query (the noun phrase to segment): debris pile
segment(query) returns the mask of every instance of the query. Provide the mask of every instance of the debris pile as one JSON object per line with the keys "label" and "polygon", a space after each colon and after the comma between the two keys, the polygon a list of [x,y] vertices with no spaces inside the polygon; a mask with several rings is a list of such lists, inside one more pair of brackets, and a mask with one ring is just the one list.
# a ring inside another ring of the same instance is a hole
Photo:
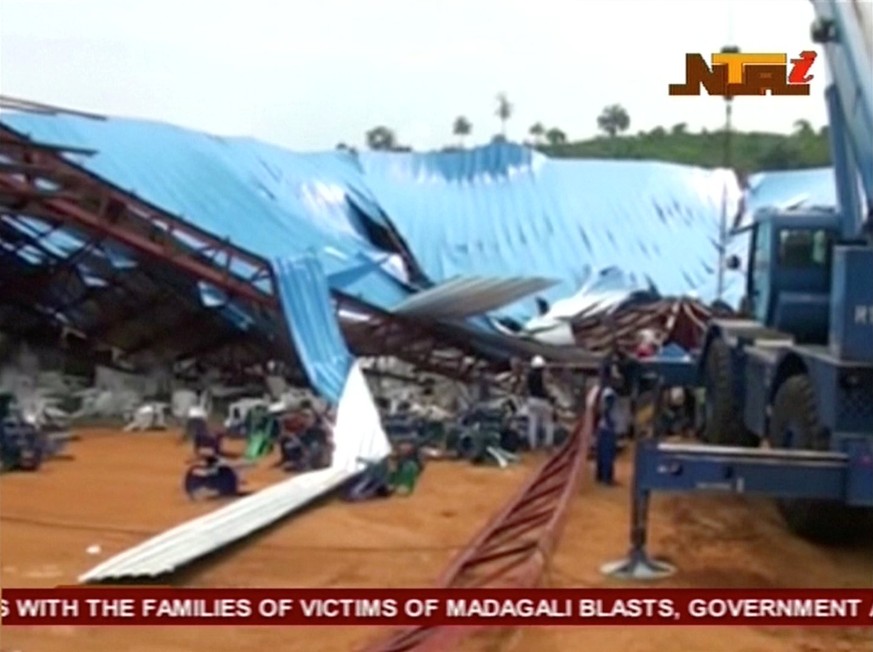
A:
{"label": "debris pile", "polygon": [[572,324],[575,340],[578,346],[597,353],[606,353],[617,349],[630,354],[639,343],[641,331],[652,331],[661,345],[674,344],[687,351],[694,351],[700,348],[708,321],[714,316],[713,309],[694,299],[680,298],[676,299],[659,299],[651,302],[621,306],[606,314],[585,316]]}

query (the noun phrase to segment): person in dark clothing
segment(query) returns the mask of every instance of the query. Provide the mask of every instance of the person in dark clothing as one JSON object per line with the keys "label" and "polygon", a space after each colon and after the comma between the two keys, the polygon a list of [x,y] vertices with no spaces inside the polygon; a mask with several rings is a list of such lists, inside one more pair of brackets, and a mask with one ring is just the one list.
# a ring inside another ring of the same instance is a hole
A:
{"label": "person in dark clothing", "polygon": [[541,426],[545,431],[545,439],[546,447],[550,449],[554,446],[554,429],[553,408],[551,398],[547,390],[547,384],[545,360],[540,356],[535,356],[532,360],[530,369],[526,380],[528,416],[528,441],[530,449],[534,451],[537,447],[539,433]]}
{"label": "person in dark clothing", "polygon": [[308,460],[310,468],[315,469],[325,468],[330,465],[332,453],[332,441],[330,425],[321,416],[317,414],[312,407],[301,409],[301,415],[305,421],[305,427],[300,435],[300,440],[308,453]]}
{"label": "person in dark clothing", "polygon": [[279,442],[281,453],[279,464],[287,469],[300,472],[325,468],[331,465],[333,449],[332,429],[330,423],[317,413],[310,402],[303,401],[298,411],[283,421],[282,436]]}
{"label": "person in dark clothing", "polygon": [[618,395],[608,383],[604,388],[600,398],[599,420],[597,424],[596,447],[596,482],[610,486],[615,485],[614,469],[617,452],[617,431],[616,412]]}
{"label": "person in dark clothing", "polygon": [[185,425],[186,437],[192,441],[194,454],[198,459],[207,463],[207,466],[214,466],[223,455],[222,448],[222,438],[220,434],[210,430],[205,418],[201,417],[199,413],[194,412],[194,416],[189,418]]}
{"label": "person in dark clothing", "polygon": [[305,417],[299,414],[294,414],[282,420],[282,433],[279,440],[280,456],[279,465],[287,471],[301,472],[307,470],[308,458],[308,451],[299,437],[307,427],[308,423]]}

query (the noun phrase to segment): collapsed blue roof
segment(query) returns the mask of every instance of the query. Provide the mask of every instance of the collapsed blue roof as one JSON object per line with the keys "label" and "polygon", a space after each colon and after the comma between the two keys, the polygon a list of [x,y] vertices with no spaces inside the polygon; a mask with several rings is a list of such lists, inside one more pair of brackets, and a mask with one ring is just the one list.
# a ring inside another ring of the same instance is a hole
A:
{"label": "collapsed blue roof", "polygon": [[[369,198],[355,155],[341,151],[301,155],[249,138],[225,139],[160,123],[123,119],[100,120],[71,115],[3,114],[1,119],[7,126],[40,142],[95,151],[93,155],[71,154],[66,157],[113,185],[212,234],[227,238],[236,246],[267,259],[296,253],[315,252],[329,275],[361,267],[366,261],[386,256],[368,240],[362,221],[366,211],[376,210]],[[341,289],[386,310],[408,295],[401,282],[383,271],[344,282]]]}
{"label": "collapsed blue roof", "polygon": [[[528,274],[559,279],[561,283],[545,295],[551,301],[569,296],[609,267],[620,267],[630,287],[654,285],[662,294],[681,295],[695,292],[707,300],[715,299],[713,279],[718,257],[717,247],[723,211],[731,221],[739,206],[740,190],[732,173],[659,162],[551,159],[518,145],[496,145],[467,152],[437,153],[367,153],[360,155],[368,186],[429,277],[439,279],[468,274],[498,276],[526,270]],[[513,307],[512,316],[535,314],[533,300]]]}
{"label": "collapsed blue roof", "polygon": [[[3,113],[0,122],[37,141],[96,151],[92,156],[69,154],[76,163],[121,189],[265,259],[315,253],[333,288],[389,311],[416,291],[395,268],[382,263],[389,255],[370,240],[368,226],[391,223],[433,284],[464,276],[552,278],[560,282],[543,295],[549,302],[575,294],[584,284],[594,288],[603,271],[618,272],[630,289],[651,288],[668,295],[696,294],[706,301],[714,300],[719,230],[723,214],[732,220],[741,194],[732,173],[657,162],[553,159],[514,144],[496,144],[467,151],[431,153],[332,152],[299,154],[249,138],[221,138],[160,123],[129,119],[98,119],[62,114]],[[757,191],[761,202],[777,203],[810,181],[790,174],[797,182],[771,181],[772,192]],[[538,313],[534,300],[526,300],[492,314],[523,321]],[[742,292],[741,280],[730,281],[723,297],[734,304]],[[731,251],[743,252],[744,240],[731,242]],[[472,322],[485,329],[488,322],[479,318]]]}

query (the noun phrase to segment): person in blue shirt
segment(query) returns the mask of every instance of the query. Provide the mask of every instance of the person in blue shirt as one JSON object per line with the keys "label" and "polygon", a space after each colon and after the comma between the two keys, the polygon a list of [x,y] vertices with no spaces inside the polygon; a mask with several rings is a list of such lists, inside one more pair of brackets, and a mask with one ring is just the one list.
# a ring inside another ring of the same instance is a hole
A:
{"label": "person in blue shirt", "polygon": [[596,482],[612,487],[616,484],[615,477],[615,461],[617,454],[617,412],[618,398],[617,394],[608,381],[604,387],[600,396],[599,415],[597,426],[596,443]]}

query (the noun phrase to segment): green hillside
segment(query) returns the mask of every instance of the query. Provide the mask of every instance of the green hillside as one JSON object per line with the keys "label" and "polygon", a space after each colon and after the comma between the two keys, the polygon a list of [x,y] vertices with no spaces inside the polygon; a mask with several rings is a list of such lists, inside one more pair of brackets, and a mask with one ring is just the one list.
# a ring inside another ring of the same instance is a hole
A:
{"label": "green hillside", "polygon": [[[536,147],[541,151],[553,157],[624,159],[650,159],[710,167],[724,166],[727,157],[724,131],[690,133],[680,124],[669,130],[661,128],[632,135],[602,136],[589,140],[550,145],[545,143]],[[827,166],[831,164],[827,128],[816,132],[802,121],[792,135],[732,132],[730,136],[730,159],[732,168],[748,173],[766,170],[785,170]]]}
{"label": "green hillside", "polygon": [[[668,127],[659,127],[647,132],[639,131],[633,136],[631,116],[621,104],[611,104],[604,107],[596,121],[597,128],[603,135],[587,140],[575,141],[559,126],[550,126],[538,121],[526,130],[525,143],[553,157],[658,160],[705,167],[730,167],[743,174],[772,170],[786,170],[830,166],[828,130],[826,126],[816,131],[807,120],[795,120],[791,134],[731,131],[728,139],[723,129],[690,133],[685,122]],[[389,127],[380,125],[366,132],[365,141],[368,148],[376,150],[410,151],[412,147],[402,145],[398,135]],[[467,117],[459,114],[450,127],[456,142],[444,146],[444,151],[456,151],[465,147],[468,139],[478,131]],[[497,94],[495,113],[500,125],[500,131],[491,138],[492,142],[507,140],[507,126],[514,115],[514,105],[505,94]]]}

